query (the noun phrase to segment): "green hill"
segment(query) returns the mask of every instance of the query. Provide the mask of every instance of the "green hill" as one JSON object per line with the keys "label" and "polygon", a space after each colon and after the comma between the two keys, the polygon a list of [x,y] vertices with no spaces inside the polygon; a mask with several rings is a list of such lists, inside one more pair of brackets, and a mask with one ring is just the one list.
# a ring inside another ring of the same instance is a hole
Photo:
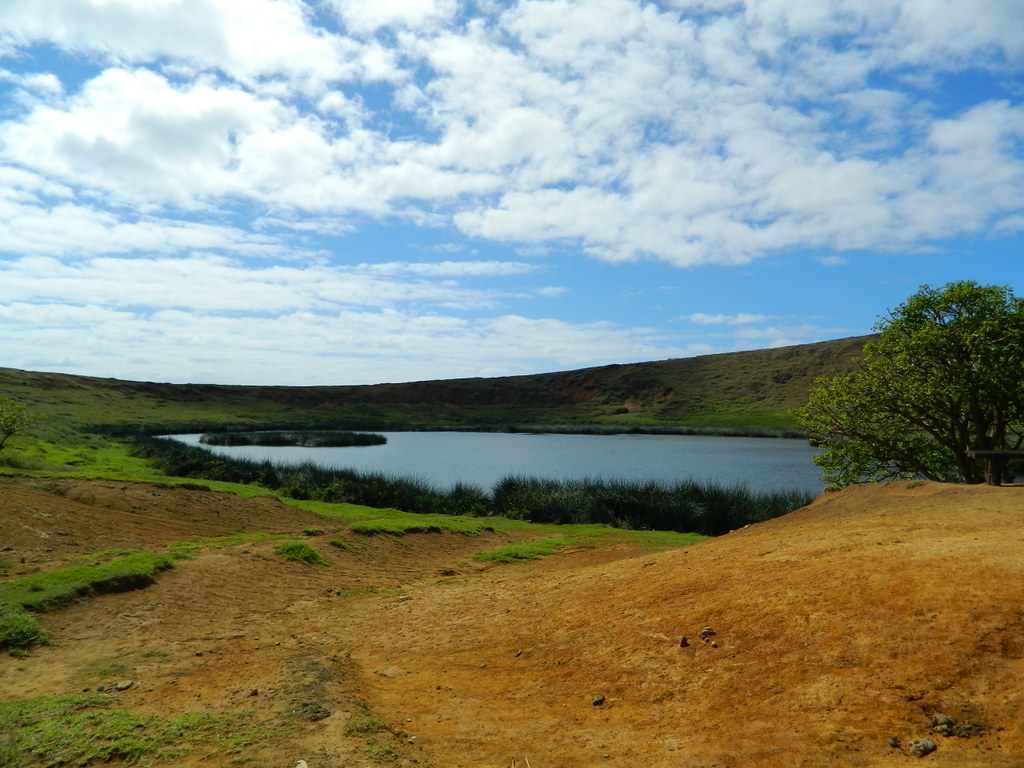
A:
{"label": "green hill", "polygon": [[816,377],[848,371],[868,336],[787,347],[511,377],[457,379],[358,386],[243,386],[149,383],[0,368],[0,395],[16,398],[48,417],[42,435],[53,437],[65,430],[98,424],[139,425],[180,425],[222,423],[332,423],[355,427],[465,427],[502,428],[512,425],[605,425],[609,428],[658,427],[792,427],[789,410],[803,403]]}

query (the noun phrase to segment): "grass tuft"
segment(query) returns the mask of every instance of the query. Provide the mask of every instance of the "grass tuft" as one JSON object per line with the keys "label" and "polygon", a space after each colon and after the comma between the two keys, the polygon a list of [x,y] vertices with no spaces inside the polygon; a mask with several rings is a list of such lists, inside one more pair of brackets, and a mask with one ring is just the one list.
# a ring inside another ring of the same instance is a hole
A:
{"label": "grass tuft", "polygon": [[48,641],[49,634],[38,622],[34,617],[22,611],[15,609],[10,609],[0,616],[0,648],[5,648],[17,655],[23,653],[35,645],[44,643]]}
{"label": "grass tuft", "polygon": [[299,562],[312,565],[325,565],[329,563],[320,553],[306,542],[298,541],[290,541],[281,543],[273,551],[287,560]]}

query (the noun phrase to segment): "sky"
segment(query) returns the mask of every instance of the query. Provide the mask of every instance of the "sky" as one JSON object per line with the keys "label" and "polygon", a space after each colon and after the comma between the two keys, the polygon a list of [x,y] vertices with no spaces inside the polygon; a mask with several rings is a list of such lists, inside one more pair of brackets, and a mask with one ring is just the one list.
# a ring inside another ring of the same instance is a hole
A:
{"label": "sky", "polygon": [[860,335],[922,286],[965,279],[1024,291],[1024,7],[1020,0],[507,0],[0,0],[0,367],[148,381],[268,385],[338,385],[523,374],[791,345]]}

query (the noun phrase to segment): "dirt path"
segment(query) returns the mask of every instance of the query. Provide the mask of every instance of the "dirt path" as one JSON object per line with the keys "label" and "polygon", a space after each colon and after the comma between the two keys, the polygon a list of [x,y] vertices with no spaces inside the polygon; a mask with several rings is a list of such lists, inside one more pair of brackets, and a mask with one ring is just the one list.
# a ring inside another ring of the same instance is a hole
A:
{"label": "dirt path", "polygon": [[[0,658],[0,700],[74,693],[132,679],[132,688],[114,694],[125,708],[160,714],[246,711],[269,732],[288,724],[291,731],[241,755],[202,762],[194,754],[176,765],[227,765],[238,758],[251,765],[376,766],[579,768],[583,767],[900,766],[917,761],[904,752],[911,739],[930,736],[939,748],[924,760],[935,766],[1024,767],[1024,489],[895,484],[827,494],[805,510],[703,544],[661,553],[608,549],[569,552],[528,564],[483,568],[466,565],[473,552],[497,546],[503,537],[432,534],[366,540],[360,553],[329,547],[339,530],[309,540],[332,561],[324,568],[283,562],[266,542],[210,551],[183,563],[144,591],[93,598],[44,617],[56,640],[25,659]],[[243,500],[208,492],[84,482],[46,490],[28,482],[3,480],[0,497],[0,560],[47,568],[74,554],[109,548],[160,544],[248,529],[295,533],[324,521],[268,499]],[[392,731],[348,733],[355,718],[369,714],[391,725]],[[949,737],[932,732],[940,714],[956,720]]]}

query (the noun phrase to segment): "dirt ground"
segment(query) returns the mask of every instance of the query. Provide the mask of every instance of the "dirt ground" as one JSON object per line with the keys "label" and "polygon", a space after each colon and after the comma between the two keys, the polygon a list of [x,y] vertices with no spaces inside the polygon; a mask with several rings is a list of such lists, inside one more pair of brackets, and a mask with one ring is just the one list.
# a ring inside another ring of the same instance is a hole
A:
{"label": "dirt ground", "polygon": [[[100,481],[42,481],[0,479],[0,559],[18,569],[60,567],[73,556],[113,548],[154,548],[173,542],[251,531],[297,534],[314,526],[326,532],[308,539],[331,561],[327,567],[288,563],[273,554],[273,541],[203,551],[143,590],[89,598],[41,617],[54,639],[25,658],[0,657],[0,701],[103,689],[125,709],[154,714],[246,712],[271,735],[290,722],[293,729],[241,754],[183,758],[171,766],[292,766],[301,758],[312,768],[403,766],[427,768],[643,768],[898,766],[918,763],[951,768],[1024,766],[1024,489],[898,483],[828,493],[801,511],[697,545],[661,552],[612,547],[564,552],[538,562],[487,567],[471,564],[471,553],[501,545],[507,536],[430,534],[362,539],[335,523],[266,498],[247,500],[212,492]],[[391,726],[391,731],[352,734],[350,726],[367,713]],[[908,754],[912,740],[929,737],[938,748],[922,759]],[[360,549],[349,552],[326,543],[342,537]],[[112,690],[119,680],[133,681],[127,691]]]}

